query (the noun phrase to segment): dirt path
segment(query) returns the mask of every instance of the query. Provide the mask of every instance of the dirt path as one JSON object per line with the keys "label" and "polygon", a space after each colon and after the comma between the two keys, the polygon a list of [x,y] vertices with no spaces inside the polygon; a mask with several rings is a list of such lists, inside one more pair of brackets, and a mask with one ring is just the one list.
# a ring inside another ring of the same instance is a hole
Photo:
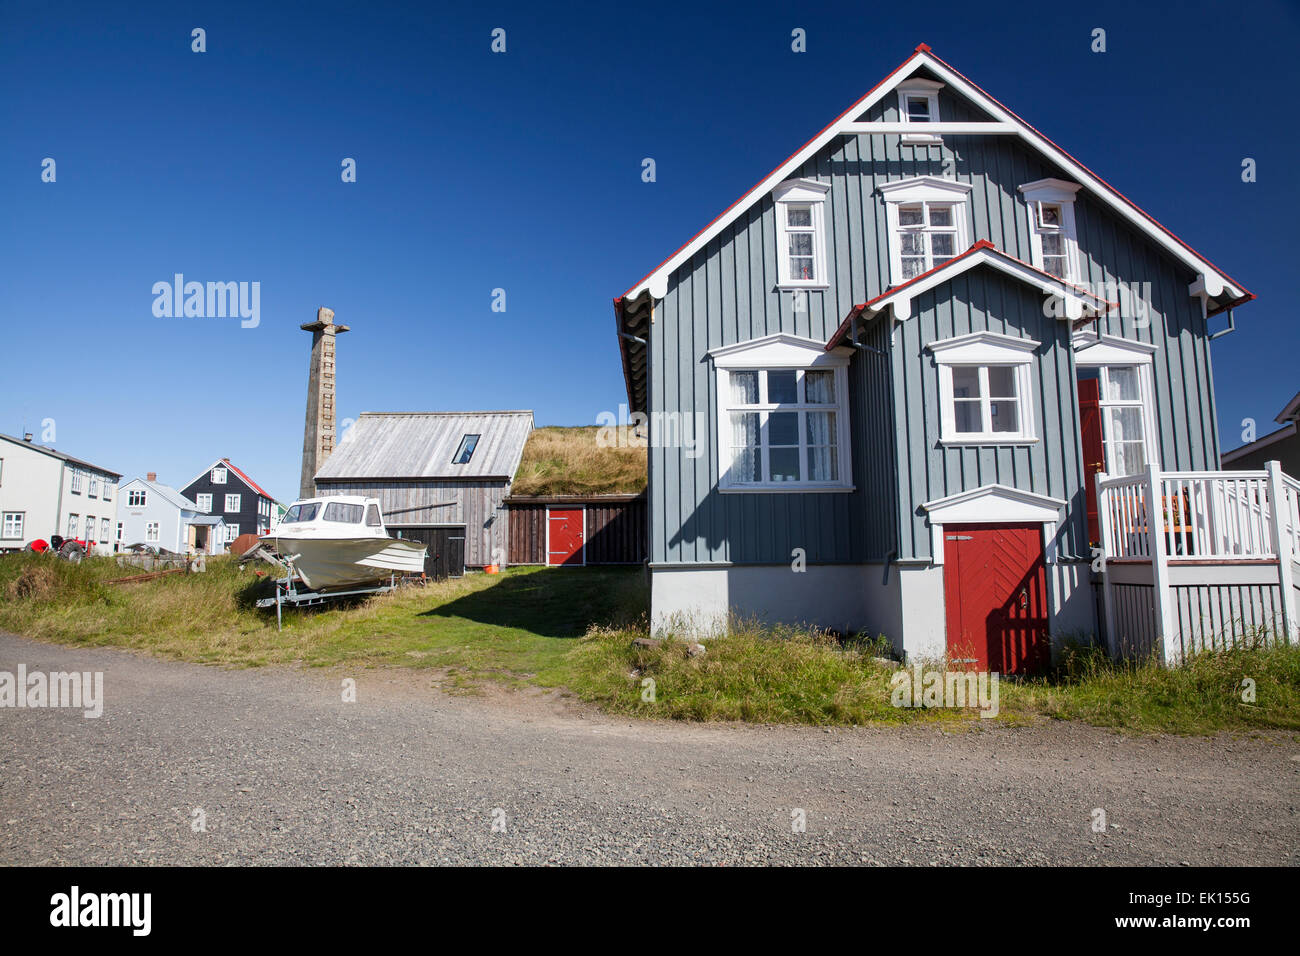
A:
{"label": "dirt path", "polygon": [[[630,722],[538,694],[507,692],[462,698],[431,689],[431,675],[406,670],[311,671],[282,668],[236,671],[156,660],[121,651],[53,646],[0,634],[0,671],[103,671],[106,704],[99,720],[58,709],[0,709],[0,864],[239,863],[904,863],[1295,864],[1300,862],[1300,739],[1285,733],[1257,739],[1132,738],[1076,724],[1046,723],[1019,729],[978,725],[958,734],[927,727],[838,730]],[[357,702],[342,702],[342,678],[356,679]],[[1107,812],[1107,832],[1092,832],[1094,807]],[[206,833],[191,828],[196,808],[206,815]],[[802,811],[806,831],[792,832],[793,811]]]}

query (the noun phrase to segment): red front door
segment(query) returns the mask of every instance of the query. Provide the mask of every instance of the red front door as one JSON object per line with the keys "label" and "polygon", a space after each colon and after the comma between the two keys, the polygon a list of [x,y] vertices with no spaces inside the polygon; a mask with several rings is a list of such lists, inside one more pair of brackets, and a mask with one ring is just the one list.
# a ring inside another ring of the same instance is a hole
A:
{"label": "red front door", "polygon": [[584,561],[584,509],[580,508],[548,508],[548,564],[553,565],[582,565]]}
{"label": "red front door", "polygon": [[1088,527],[1089,541],[1095,544],[1100,542],[1099,524],[1097,511],[1096,474],[1104,470],[1103,430],[1100,402],[1100,379],[1094,378],[1078,380],[1078,398],[1082,447],[1084,459],[1085,505]]}
{"label": "red front door", "polygon": [[1050,662],[1044,560],[1041,525],[945,525],[944,571],[948,652],[952,664],[963,669],[1016,674],[1042,669]]}

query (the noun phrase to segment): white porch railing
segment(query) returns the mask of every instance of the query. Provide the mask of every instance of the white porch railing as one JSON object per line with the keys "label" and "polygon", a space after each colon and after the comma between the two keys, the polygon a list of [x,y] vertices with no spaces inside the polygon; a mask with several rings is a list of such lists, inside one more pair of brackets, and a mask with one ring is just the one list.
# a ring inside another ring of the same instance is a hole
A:
{"label": "white porch railing", "polygon": [[[1275,460],[1259,471],[1163,472],[1151,466],[1143,474],[1118,477],[1097,475],[1098,522],[1103,570],[1108,561],[1150,565],[1150,582],[1154,589],[1154,638],[1164,643],[1166,660],[1171,658],[1178,616],[1171,607],[1169,567],[1177,564],[1202,566],[1205,585],[1227,584],[1230,565],[1274,565],[1282,630],[1294,641],[1300,632],[1292,561],[1300,561],[1300,481],[1283,473]],[[1108,628],[1113,627],[1110,579],[1106,580]]]}

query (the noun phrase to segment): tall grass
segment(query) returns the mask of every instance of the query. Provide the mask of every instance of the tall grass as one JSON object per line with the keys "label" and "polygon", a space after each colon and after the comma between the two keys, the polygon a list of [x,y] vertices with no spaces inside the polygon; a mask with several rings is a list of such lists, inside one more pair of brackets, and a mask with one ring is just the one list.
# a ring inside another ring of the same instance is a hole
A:
{"label": "tall grass", "polygon": [[621,439],[617,447],[602,447],[597,444],[598,427],[546,427],[533,430],[525,446],[512,486],[512,493],[522,495],[636,494],[645,489],[647,478],[647,451],[645,447],[629,446],[627,428],[620,429]]}

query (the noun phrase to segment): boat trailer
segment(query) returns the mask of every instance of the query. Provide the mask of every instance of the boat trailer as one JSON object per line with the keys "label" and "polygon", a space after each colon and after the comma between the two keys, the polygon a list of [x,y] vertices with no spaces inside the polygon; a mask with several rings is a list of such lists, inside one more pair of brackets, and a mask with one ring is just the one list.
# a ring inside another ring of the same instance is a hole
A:
{"label": "boat trailer", "polygon": [[396,575],[390,574],[388,582],[370,586],[338,591],[324,590],[299,589],[298,573],[294,567],[294,562],[298,555],[282,557],[263,545],[244,554],[243,559],[259,557],[286,570],[286,577],[282,580],[274,579],[276,596],[258,599],[255,604],[259,608],[276,607],[277,630],[282,630],[282,613],[285,606],[300,608],[323,604],[330,600],[347,597],[381,594],[394,590],[397,586]]}

